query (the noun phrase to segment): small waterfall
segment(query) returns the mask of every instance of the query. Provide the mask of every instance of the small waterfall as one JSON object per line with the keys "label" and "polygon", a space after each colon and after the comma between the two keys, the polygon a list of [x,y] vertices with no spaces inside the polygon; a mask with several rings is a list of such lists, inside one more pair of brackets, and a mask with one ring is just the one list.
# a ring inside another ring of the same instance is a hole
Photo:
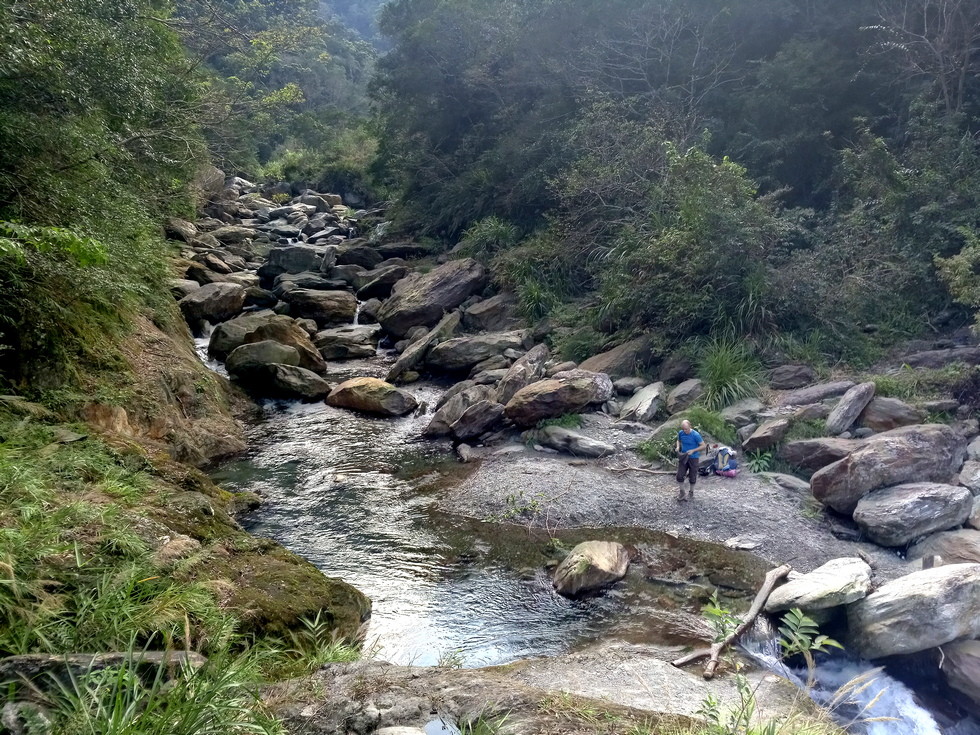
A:
{"label": "small waterfall", "polygon": [[358,301],[357,300],[355,312],[352,323],[355,327],[359,325],[359,317],[362,305],[362,302]]}
{"label": "small waterfall", "polygon": [[[881,669],[867,662],[842,656],[821,657],[815,672],[815,684],[809,694],[813,700],[830,711],[839,724],[851,732],[869,735],[945,735],[929,712],[915,702],[913,692]],[[746,640],[742,651],[763,667],[791,681],[801,688],[806,686],[806,672],[790,668],[780,658],[778,641],[771,638],[764,640]],[[971,730],[958,731],[964,735]]]}

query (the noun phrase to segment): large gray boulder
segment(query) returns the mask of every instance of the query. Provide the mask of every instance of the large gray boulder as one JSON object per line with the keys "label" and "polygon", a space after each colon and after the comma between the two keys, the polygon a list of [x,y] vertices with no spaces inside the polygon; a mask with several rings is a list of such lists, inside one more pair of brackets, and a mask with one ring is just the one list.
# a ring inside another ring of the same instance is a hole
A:
{"label": "large gray boulder", "polygon": [[351,293],[340,291],[323,291],[298,289],[289,292],[285,296],[286,301],[290,304],[290,314],[297,318],[314,320],[319,327],[352,322],[357,309],[357,300]]}
{"label": "large gray boulder", "polygon": [[273,340],[296,349],[300,356],[299,367],[317,373],[325,373],[327,364],[311,340],[307,332],[292,319],[286,316],[277,316],[258,326],[245,336],[244,344]]}
{"label": "large gray boulder", "polygon": [[325,360],[342,360],[373,357],[377,350],[377,344],[380,338],[381,328],[377,325],[348,325],[320,331],[313,337],[313,343]]}
{"label": "large gray boulder", "polygon": [[606,587],[625,577],[632,555],[626,547],[618,543],[601,541],[587,541],[576,546],[556,569],[553,585],[558,594],[568,597],[574,597]]}
{"label": "large gray boulder", "polygon": [[776,418],[768,421],[757,428],[741,445],[744,452],[765,451],[779,444],[786,436],[791,426],[790,418]]}
{"label": "large gray boulder", "polygon": [[532,348],[524,355],[514,362],[498,385],[496,398],[497,402],[506,405],[517,392],[528,385],[544,377],[545,365],[550,355],[547,345],[541,344]]}
{"label": "large gray boulder", "polygon": [[583,458],[599,458],[615,454],[615,446],[588,437],[578,432],[558,426],[547,426],[539,430],[528,432],[527,439],[560,452]]}
{"label": "large gray boulder", "polygon": [[227,225],[214,230],[210,233],[211,237],[215,238],[223,244],[240,244],[248,240],[256,238],[258,233],[255,229],[238,225]]}
{"label": "large gray boulder", "polygon": [[451,372],[467,370],[493,357],[501,356],[509,350],[524,350],[531,346],[530,333],[525,330],[511,332],[497,333],[451,339],[434,346],[429,352],[426,358],[426,363],[430,368]]}
{"label": "large gray boulder", "polygon": [[725,420],[739,428],[752,424],[761,412],[765,410],[764,404],[756,398],[746,398],[722,410],[720,414]]}
{"label": "large gray boulder", "polygon": [[425,437],[435,438],[452,434],[452,428],[469,408],[482,402],[496,403],[495,398],[496,391],[491,385],[473,385],[457,392],[447,400],[438,408],[423,434]]}
{"label": "large gray boulder", "polygon": [[581,367],[553,373],[549,378],[560,381],[579,380],[587,380],[591,383],[592,397],[591,404],[602,404],[614,397],[615,391],[612,381],[607,374],[588,371]]}
{"label": "large gray boulder", "polygon": [[872,382],[867,382],[855,386],[846,392],[826,420],[825,429],[828,435],[835,436],[846,431],[856,420],[874,396],[876,385]]}
{"label": "large gray boulder", "polygon": [[974,640],[968,640],[944,646],[942,650],[941,669],[948,684],[954,689],[964,694],[971,699],[974,704],[980,705],[980,641]]}
{"label": "large gray boulder", "polygon": [[190,293],[178,302],[179,306],[184,317],[193,330],[198,331],[204,321],[214,324],[220,322],[226,321],[238,315],[243,308],[246,296],[246,291],[242,286],[232,283],[221,282],[204,285]]}
{"label": "large gray boulder", "polygon": [[798,608],[805,612],[826,609],[855,602],[866,597],[871,587],[871,567],[860,558],[841,558],[831,560],[809,573],[794,578],[774,590],[768,599],[765,608],[767,612],[774,613]]}
{"label": "large gray boulder", "polygon": [[231,375],[238,376],[244,376],[257,369],[274,364],[281,364],[295,366],[299,366],[300,360],[300,353],[294,348],[272,340],[268,340],[260,342],[242,345],[231,352],[228,356],[226,362],[226,368]]}
{"label": "large gray boulder", "polygon": [[779,402],[781,406],[803,406],[818,403],[828,398],[839,396],[844,394],[855,385],[852,381],[837,381],[829,383],[820,384],[791,392],[783,395]]}
{"label": "large gray boulder", "polygon": [[217,325],[212,331],[209,341],[208,352],[211,357],[220,360],[225,360],[234,349],[244,344],[246,336],[260,326],[276,318],[276,314],[270,310],[264,310],[242,315]]}
{"label": "large gray boulder", "polygon": [[965,451],[965,440],[946,425],[933,424],[905,427],[869,437],[864,445],[844,458],[817,471],[811,479],[811,487],[817,500],[839,512],[849,515],[853,513],[859,500],[871,491],[885,487],[913,482],[948,482],[960,467]]}
{"label": "large gray boulder", "polygon": [[278,276],[285,274],[298,274],[306,272],[319,273],[329,273],[336,262],[336,249],[328,247],[307,245],[291,245],[293,246],[275,247],[270,250],[266,263],[259,269],[258,274],[264,283],[271,283]]}
{"label": "large gray boulder", "polygon": [[336,261],[338,265],[357,265],[369,270],[374,269],[382,263],[384,258],[376,249],[364,244],[355,244],[339,248]]}
{"label": "large gray boulder", "polygon": [[799,440],[787,442],[779,449],[778,457],[791,465],[806,470],[815,471],[842,459],[865,444],[865,440],[858,440],[825,437],[819,438]]}
{"label": "large gray boulder", "polygon": [[857,419],[857,423],[876,432],[888,431],[905,426],[919,424],[926,416],[925,412],[911,406],[896,398],[875,396],[869,403]]}
{"label": "large gray boulder", "polygon": [[942,531],[962,525],[972,513],[973,497],[966,488],[936,483],[910,483],[876,490],[863,497],[857,504],[853,518],[871,540],[883,546],[903,546],[915,539],[937,531]]}
{"label": "large gray boulder", "polygon": [[961,468],[959,474],[959,484],[966,488],[975,496],[980,496],[980,462],[971,459],[965,462]]}
{"label": "large gray boulder", "polygon": [[774,390],[788,390],[800,388],[810,385],[817,377],[815,370],[809,366],[792,364],[779,366],[773,370],[770,376],[770,387]]}
{"label": "large gray boulder", "polygon": [[409,274],[409,269],[402,265],[392,265],[377,268],[361,275],[358,280],[365,280],[364,284],[357,289],[357,298],[363,301],[373,298],[387,298],[391,293],[395,285]]}
{"label": "large gray boulder", "polygon": [[266,379],[260,382],[256,380],[251,380],[252,392],[258,392],[269,397],[288,398],[296,398],[309,402],[324,400],[330,393],[333,387],[321,377],[315,373],[302,367],[279,364],[275,364],[267,367],[264,373]]}
{"label": "large gray boulder", "polygon": [[463,324],[466,329],[473,332],[485,332],[504,331],[514,328],[520,321],[517,312],[517,300],[513,293],[502,293],[478,302],[465,309],[462,316]]}
{"label": "large gray boulder", "polygon": [[414,410],[418,404],[414,396],[407,392],[376,378],[364,377],[346,381],[335,387],[325,400],[331,406],[390,417],[401,416]]}
{"label": "large gray boulder", "polygon": [[980,531],[970,528],[957,530],[945,531],[931,535],[909,548],[907,556],[910,560],[918,559],[929,556],[939,556],[948,563],[980,563]]}
{"label": "large gray boulder", "polygon": [[915,572],[887,583],[867,597],[848,606],[849,649],[868,659],[875,659],[893,655],[914,653],[962,639],[980,637],[980,564],[953,564]]}
{"label": "large gray boulder", "polygon": [[948,349],[920,352],[903,358],[902,363],[913,368],[939,369],[948,365],[958,363],[970,366],[980,365],[980,347],[957,347]]}
{"label": "large gray boulder", "polygon": [[410,345],[400,356],[389,370],[386,380],[391,383],[398,381],[406,373],[414,370],[424,362],[425,358],[432,347],[450,338],[455,332],[460,322],[460,315],[458,311],[454,311],[444,316],[436,326],[426,336]]}
{"label": "large gray boulder", "polygon": [[593,402],[595,392],[593,382],[585,378],[562,380],[553,378],[536,382],[518,391],[506,405],[506,416],[521,426],[533,426],[542,420],[579,412]]}
{"label": "large gray boulder", "polygon": [[634,394],[625,404],[619,415],[620,420],[636,421],[646,423],[653,421],[664,404],[667,391],[663,382],[659,382],[646,386]]}
{"label": "large gray boulder", "polygon": [[439,322],[445,312],[456,308],[471,296],[483,290],[487,284],[487,275],[483,266],[471,258],[449,262],[425,275],[415,279],[403,279],[395,291],[378,313],[378,321],[388,333],[398,338],[404,338],[413,327],[420,326],[430,327]]}
{"label": "large gray boulder", "polygon": [[685,410],[691,406],[702,396],[704,392],[702,382],[698,379],[690,379],[683,382],[672,390],[667,397],[666,406],[669,413],[675,414]]}
{"label": "large gray boulder", "polygon": [[493,429],[503,416],[504,408],[501,404],[488,400],[484,400],[467,407],[450,428],[450,432],[454,439],[463,442],[472,440]]}
{"label": "large gray boulder", "polygon": [[650,339],[646,337],[641,337],[589,358],[580,365],[580,369],[606,374],[614,379],[636,375],[644,371],[655,359],[652,351]]}

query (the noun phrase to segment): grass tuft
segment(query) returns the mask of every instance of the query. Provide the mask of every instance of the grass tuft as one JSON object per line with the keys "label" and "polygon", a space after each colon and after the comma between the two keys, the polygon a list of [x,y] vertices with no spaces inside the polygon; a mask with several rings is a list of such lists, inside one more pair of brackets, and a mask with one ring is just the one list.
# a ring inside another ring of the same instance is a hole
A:
{"label": "grass tuft", "polygon": [[731,336],[712,338],[702,350],[698,374],[704,390],[702,402],[708,410],[716,411],[731,405],[745,398],[757,395],[763,384],[763,369],[760,361],[749,343]]}

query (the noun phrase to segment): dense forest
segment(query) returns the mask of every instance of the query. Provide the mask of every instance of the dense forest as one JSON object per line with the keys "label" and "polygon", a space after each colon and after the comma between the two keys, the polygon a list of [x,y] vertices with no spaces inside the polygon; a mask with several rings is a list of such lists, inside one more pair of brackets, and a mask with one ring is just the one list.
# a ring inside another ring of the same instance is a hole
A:
{"label": "dense forest", "polygon": [[393,233],[487,262],[499,287],[516,290],[527,317],[555,321],[566,354],[578,358],[640,333],[652,334],[666,351],[694,337],[730,331],[760,347],[868,361],[889,341],[962,325],[980,300],[978,223],[980,219],[980,6],[967,0],[690,0],[408,1],[327,4],[309,0],[128,0],[124,2],[5,0],[0,7],[4,41],[0,49],[0,225],[3,229],[2,344],[24,364],[92,350],[92,332],[108,333],[125,323],[125,309],[153,310],[165,266],[156,232],[162,217],[189,211],[195,174],[208,162],[230,174],[268,181],[288,180],[395,202]]}

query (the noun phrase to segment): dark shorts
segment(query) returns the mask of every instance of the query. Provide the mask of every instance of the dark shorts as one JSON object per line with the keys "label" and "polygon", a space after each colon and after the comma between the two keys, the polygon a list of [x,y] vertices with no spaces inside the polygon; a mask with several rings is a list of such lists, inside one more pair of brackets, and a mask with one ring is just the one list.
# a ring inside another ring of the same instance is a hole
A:
{"label": "dark shorts", "polygon": [[686,475],[688,476],[691,486],[695,485],[697,480],[700,461],[700,457],[684,456],[679,459],[679,464],[676,478],[678,483],[683,483]]}

